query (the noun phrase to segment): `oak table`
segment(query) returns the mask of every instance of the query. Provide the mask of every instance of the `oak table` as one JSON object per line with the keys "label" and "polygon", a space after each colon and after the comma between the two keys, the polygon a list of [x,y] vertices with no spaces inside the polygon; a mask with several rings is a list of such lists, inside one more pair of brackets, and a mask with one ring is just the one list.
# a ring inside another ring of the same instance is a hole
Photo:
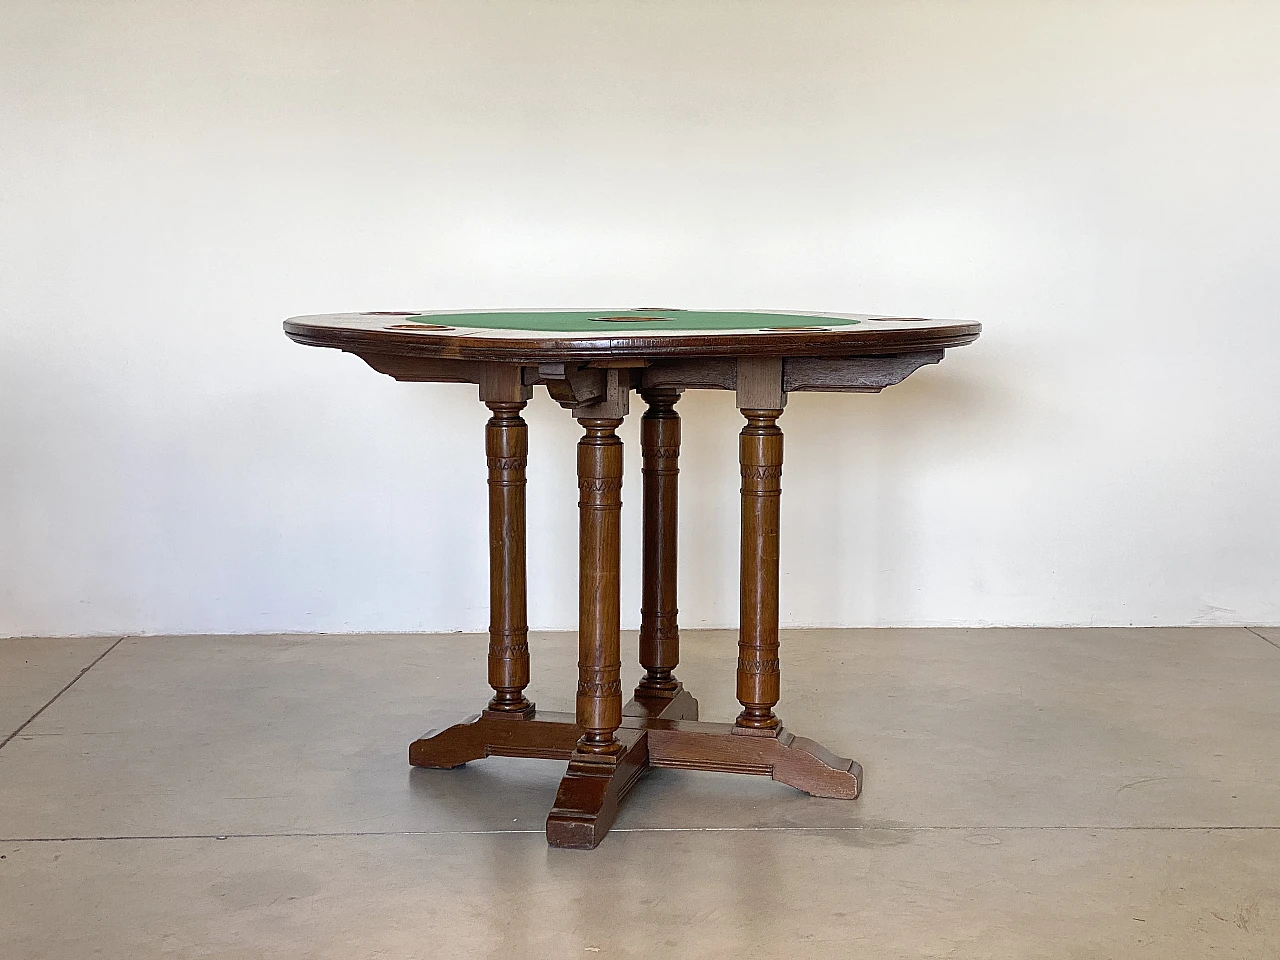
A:
{"label": "oak table", "polygon": [[[376,370],[406,382],[474,382],[492,415],[486,426],[491,608],[487,678],[495,693],[481,714],[410,744],[411,765],[446,769],[494,755],[569,761],[545,829],[550,845],[592,849],[604,837],[626,792],[650,766],[764,775],[817,796],[853,799],[861,791],[861,766],[783,728],[773,709],[779,698],[778,563],[783,435],[777,424],[789,393],[804,391],[874,393],[941,359],[946,348],[970,343],[980,334],[980,324],[865,315],[640,309],[447,313],[379,312],[296,317],[285,322],[286,335],[300,343],[354,352]],[[746,422],[740,433],[741,506],[740,611],[736,693],[742,710],[733,724],[699,722],[697,702],[673,675],[680,656],[676,606],[677,480],[681,422],[674,406],[685,389],[732,389]],[[529,439],[521,412],[539,384],[572,413],[584,430],[577,452],[579,500],[579,669],[575,714],[538,712],[523,692],[530,679],[526,615],[525,471]],[[643,580],[639,660],[646,673],[625,705],[620,682],[620,528],[623,445],[616,432],[626,415],[632,390],[647,404],[642,419]]]}

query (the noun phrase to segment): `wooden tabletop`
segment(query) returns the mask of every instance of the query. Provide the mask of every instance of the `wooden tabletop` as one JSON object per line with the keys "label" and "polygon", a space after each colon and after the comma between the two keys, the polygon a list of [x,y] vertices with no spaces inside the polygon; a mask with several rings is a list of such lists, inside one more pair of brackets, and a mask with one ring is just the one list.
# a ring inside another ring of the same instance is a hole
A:
{"label": "wooden tabletop", "polygon": [[285,321],[285,333],[296,342],[345,350],[427,358],[529,363],[579,358],[654,359],[666,357],[844,357],[885,356],[964,345],[978,338],[982,326],[974,322],[895,317],[870,314],[811,313],[784,311],[699,311],[668,308],[604,308],[593,310],[545,310],[438,312],[387,311],[300,316]]}

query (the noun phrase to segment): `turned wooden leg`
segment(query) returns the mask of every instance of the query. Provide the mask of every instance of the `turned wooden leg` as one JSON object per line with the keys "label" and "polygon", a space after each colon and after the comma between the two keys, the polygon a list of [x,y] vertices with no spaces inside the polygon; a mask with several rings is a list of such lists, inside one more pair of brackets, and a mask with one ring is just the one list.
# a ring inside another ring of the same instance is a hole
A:
{"label": "turned wooden leg", "polygon": [[680,419],[674,408],[680,396],[676,389],[654,389],[641,391],[648,407],[641,420],[643,499],[642,605],[639,638],[639,661],[646,671],[636,690],[638,696],[673,696],[678,686],[672,671],[679,663],[679,640],[676,603],[678,460],[680,441]]}
{"label": "turned wooden leg", "polygon": [[779,721],[772,711],[779,698],[779,677],[778,604],[780,501],[783,454],[783,436],[775,421],[782,415],[782,408],[741,410],[747,421],[740,434],[741,506],[740,636],[737,675],[737,697],[743,708],[735,723],[737,731],[769,734],[778,729]]}
{"label": "turned wooden leg", "polygon": [[674,408],[681,392],[676,388],[651,388],[640,391],[648,405],[641,422],[643,507],[642,600],[639,640],[639,661],[646,671],[634,692],[634,699],[624,707],[624,715],[696,720],[698,713],[697,701],[683,689],[673,672],[679,661],[679,636],[677,620],[678,461],[680,442],[680,419]]}
{"label": "turned wooden leg", "polygon": [[[647,737],[645,730],[630,729],[619,731],[623,719],[620,677],[619,611],[620,597],[620,532],[623,450],[616,432],[622,417],[576,413],[585,433],[578,446],[578,472],[580,495],[580,606],[579,629],[580,652],[576,720],[582,731],[546,825],[548,842],[553,846],[590,849],[598,844],[613,823],[621,797],[648,767]],[[625,392],[609,412],[625,414]]]}
{"label": "turned wooden leg", "polygon": [[622,422],[621,418],[580,418],[585,433],[578,446],[577,464],[580,496],[579,575],[579,678],[576,701],[577,722],[584,732],[577,747],[582,754],[598,756],[615,754],[622,748],[613,735],[621,723],[620,645],[619,632],[620,602],[620,539],[623,445],[615,430]]}
{"label": "turned wooden leg", "polygon": [[525,503],[528,427],[520,415],[525,401],[487,401],[493,415],[486,426],[489,501],[490,611],[488,679],[495,692],[485,712],[519,718],[532,717],[535,708],[522,693],[529,682],[529,658],[526,601],[526,554]]}
{"label": "turned wooden leg", "polygon": [[[534,705],[522,693],[529,680],[526,601],[525,473],[528,447],[527,425],[520,415],[532,392],[523,382],[519,366],[492,363],[483,368],[479,394],[493,414],[485,427],[489,498],[490,630],[488,657],[488,681],[496,692],[482,714],[460,724],[428,734],[409,745],[410,765],[448,769],[495,753],[491,746],[507,744],[513,738],[500,728],[515,720],[527,722],[535,715]],[[532,728],[517,736],[533,743],[541,734]]]}

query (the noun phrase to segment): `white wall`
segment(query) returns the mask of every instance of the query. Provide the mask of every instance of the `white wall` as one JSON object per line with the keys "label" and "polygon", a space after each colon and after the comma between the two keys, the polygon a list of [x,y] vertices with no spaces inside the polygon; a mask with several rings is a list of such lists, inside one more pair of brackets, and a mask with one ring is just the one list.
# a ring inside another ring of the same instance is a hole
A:
{"label": "white wall", "polygon": [[[0,634],[484,629],[486,618],[482,421],[473,387],[399,384],[338,353],[294,346],[279,331],[286,315],[340,310],[645,304],[866,311],[981,319],[985,337],[881,396],[794,396],[786,413],[783,616],[788,625],[1280,623],[1280,369],[1280,66],[1278,2],[1026,2],[452,1],[4,2],[0,27]],[[722,626],[736,621],[736,413],[726,393],[684,399],[682,622]],[[531,404],[531,622],[565,629],[576,624],[574,424],[542,394]],[[633,443],[627,480],[625,621],[638,621],[638,466]]]}

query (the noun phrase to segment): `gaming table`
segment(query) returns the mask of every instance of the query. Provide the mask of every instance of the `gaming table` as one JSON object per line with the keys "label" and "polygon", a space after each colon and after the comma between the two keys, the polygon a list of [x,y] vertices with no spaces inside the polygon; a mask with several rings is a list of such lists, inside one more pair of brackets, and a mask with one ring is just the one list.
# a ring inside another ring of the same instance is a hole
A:
{"label": "gaming table", "polygon": [[[411,743],[410,764],[445,769],[493,755],[569,761],[546,825],[548,843],[558,847],[594,848],[608,831],[623,795],[650,766],[764,775],[817,796],[853,799],[862,788],[861,766],[785,729],[773,710],[779,699],[778,576],[783,435],[777,424],[790,392],[875,393],[979,337],[980,324],[868,315],[640,308],[469,312],[377,312],[295,317],[285,322],[286,334],[299,343],[350,351],[378,371],[406,382],[473,382],[492,415],[486,426],[491,608],[487,676],[495,694],[479,715]],[[732,390],[746,423],[740,432],[741,512],[740,624],[736,679],[741,712],[733,724],[699,722],[697,702],[674,676],[680,656],[676,604],[677,482],[681,423],[675,408],[683,390]],[[539,712],[523,693],[529,679],[526,609],[525,475],[529,436],[521,412],[539,384],[577,419],[584,432],[577,449],[579,500],[579,668],[575,714]],[[620,530],[623,445],[617,434],[635,390],[646,405],[641,424],[643,576],[639,661],[646,673],[624,705],[620,677]]]}

